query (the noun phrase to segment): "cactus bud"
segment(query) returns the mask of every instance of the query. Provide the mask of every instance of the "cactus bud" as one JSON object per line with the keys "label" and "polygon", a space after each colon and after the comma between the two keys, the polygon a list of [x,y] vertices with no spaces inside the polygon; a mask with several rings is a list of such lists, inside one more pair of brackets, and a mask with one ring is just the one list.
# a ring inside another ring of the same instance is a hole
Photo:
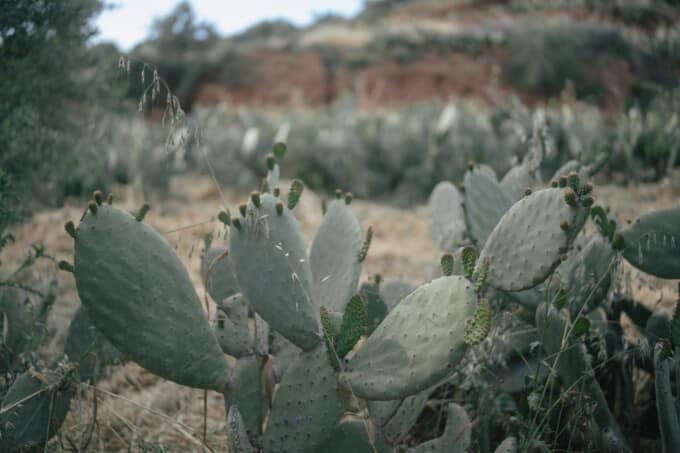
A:
{"label": "cactus bud", "polygon": [[274,196],[278,198],[280,195],[280,189],[279,187],[275,187],[273,192]]}
{"label": "cactus bud", "polygon": [[64,226],[65,230],[71,237],[75,239],[76,237],[76,230],[73,221],[68,221]]}
{"label": "cactus bud", "polygon": [[567,185],[575,191],[578,191],[580,182],[579,178],[578,173],[574,172],[572,172],[567,175]]}
{"label": "cactus bud", "polygon": [[448,253],[442,255],[440,261],[442,272],[445,276],[451,276],[453,273],[454,258],[452,254]]}
{"label": "cactus bud", "polygon": [[58,268],[63,271],[74,273],[74,269],[73,265],[66,261],[62,260],[58,262]]}
{"label": "cactus bud", "polygon": [[348,205],[350,205],[353,199],[353,194],[350,192],[346,192],[344,196],[345,203]]}
{"label": "cactus bud", "polygon": [[527,196],[531,195],[532,191],[530,188],[526,188],[528,189],[525,189],[525,196]]}
{"label": "cactus bud", "polygon": [[107,199],[107,203],[110,205],[112,205],[113,201],[113,194],[111,193],[109,193]]}
{"label": "cactus bud", "polygon": [[569,227],[569,223],[565,220],[564,220],[560,222],[560,227],[564,232],[568,231]]}
{"label": "cactus bud", "polygon": [[283,203],[280,201],[278,201],[275,206],[275,207],[277,214],[277,215],[281,216],[283,212]]}
{"label": "cactus bud", "polygon": [[99,190],[97,190],[93,192],[93,197],[95,201],[98,205],[101,205],[103,200],[103,195],[101,191]]}
{"label": "cactus bud", "polygon": [[273,154],[278,160],[282,160],[285,155],[287,148],[286,144],[282,142],[278,142],[273,145]]}
{"label": "cactus bud", "polygon": [[289,191],[288,198],[288,209],[292,210],[298,203],[304,189],[303,183],[300,180],[296,179],[292,183]]}
{"label": "cactus bud", "polygon": [[559,187],[563,188],[567,186],[567,180],[566,176],[560,176],[558,180]]}
{"label": "cactus bud", "polygon": [[223,224],[227,225],[227,226],[231,224],[231,218],[230,213],[227,209],[226,211],[222,211],[218,213],[218,218]]}
{"label": "cactus bud", "polygon": [[564,197],[566,202],[569,206],[575,207],[577,204],[577,198],[576,194],[574,190],[570,188],[567,188],[564,193]]}
{"label": "cactus bud", "polygon": [[246,216],[246,212],[247,208],[246,204],[242,204],[240,205],[239,206],[239,211],[242,217],[244,217]]}
{"label": "cactus bud", "polygon": [[567,260],[567,254],[563,253],[559,255],[559,258],[561,262],[563,262]]}
{"label": "cactus bud", "polygon": [[475,163],[473,161],[469,161],[471,162],[468,162],[468,169],[469,171],[473,171],[475,167]]}
{"label": "cactus bud", "polygon": [[330,364],[336,371],[340,371],[340,365],[335,350],[336,336],[334,332],[329,313],[325,307],[320,306],[320,318],[323,336],[329,358]]}
{"label": "cactus bud", "polygon": [[382,280],[382,275],[380,274],[376,274],[374,278],[375,285],[379,286],[381,284]]}
{"label": "cactus bud", "polygon": [[583,207],[590,207],[594,204],[594,200],[593,197],[589,196],[583,199],[581,203]]}
{"label": "cactus bud", "polygon": [[239,218],[236,218],[232,220],[231,225],[232,225],[237,229],[235,230],[241,231],[242,226]]}
{"label": "cactus bud", "polygon": [[141,222],[143,220],[149,209],[149,205],[146,203],[144,204],[143,204],[139,210],[138,214],[136,216],[136,220]]}
{"label": "cactus bud", "polygon": [[582,195],[586,195],[592,192],[593,188],[593,184],[591,182],[587,182],[587,183],[581,186],[580,189],[580,194]]}
{"label": "cactus bud", "polygon": [[576,338],[580,337],[584,335],[589,331],[591,323],[589,319],[583,316],[579,316],[575,321],[572,328],[572,335]]}
{"label": "cactus bud", "polygon": [[342,190],[338,188],[338,189],[335,190],[335,198],[337,199],[341,199],[343,195],[343,194]]}
{"label": "cactus bud", "polygon": [[258,208],[261,206],[261,202],[260,193],[256,191],[252,191],[250,196],[252,201],[253,205]]}
{"label": "cactus bud", "polygon": [[551,187],[556,188],[560,185],[559,184],[558,180],[552,180],[551,183]]}
{"label": "cactus bud", "polygon": [[266,157],[266,165],[268,170],[271,171],[273,170],[276,162],[275,163],[275,159],[274,155],[270,153]]}
{"label": "cactus bud", "polygon": [[471,279],[474,270],[475,263],[477,259],[477,253],[474,247],[470,246],[467,246],[463,248],[461,255],[463,266],[464,271],[466,278]]}
{"label": "cactus bud", "polygon": [[358,257],[358,261],[362,263],[365,259],[369,250],[372,239],[373,233],[372,226],[369,226],[367,230],[366,237],[359,252]]}
{"label": "cactus bud", "polygon": [[95,201],[90,201],[88,204],[88,208],[91,212],[92,214],[96,215],[97,211],[97,205]]}
{"label": "cactus bud", "polygon": [[625,246],[624,238],[621,234],[617,234],[613,236],[612,244],[611,244],[613,249],[619,251],[623,250]]}

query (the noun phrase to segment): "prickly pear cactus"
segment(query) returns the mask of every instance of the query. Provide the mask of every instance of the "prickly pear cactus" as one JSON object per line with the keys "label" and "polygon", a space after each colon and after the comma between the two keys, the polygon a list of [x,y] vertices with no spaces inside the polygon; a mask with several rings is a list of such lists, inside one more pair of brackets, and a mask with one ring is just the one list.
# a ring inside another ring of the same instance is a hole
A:
{"label": "prickly pear cactus", "polygon": [[430,236],[434,243],[442,250],[452,252],[457,248],[469,241],[465,221],[465,212],[462,206],[463,200],[457,188],[449,182],[445,181],[439,183],[434,189],[430,196],[428,206],[428,227]]}
{"label": "prickly pear cactus", "polygon": [[261,435],[264,419],[267,412],[267,401],[265,397],[265,379],[263,369],[263,358],[258,356],[250,356],[239,359],[235,365],[233,375],[227,395],[231,403],[239,407],[240,413],[247,432],[249,435],[249,439],[256,439]]}
{"label": "prickly pear cactus", "polygon": [[335,426],[331,435],[325,443],[320,447],[318,451],[329,453],[387,453],[391,451],[379,432],[372,430],[367,421],[353,417],[342,421]]}
{"label": "prickly pear cactus", "polygon": [[313,298],[316,304],[326,307],[329,311],[342,312],[345,306],[356,292],[361,270],[361,263],[359,259],[359,254],[363,245],[361,228],[349,205],[343,200],[337,199],[328,204],[326,213],[316,235],[310,251],[310,259],[313,282]]}
{"label": "prickly pear cactus", "polygon": [[301,348],[308,350],[313,348],[320,340],[320,328],[318,320],[318,309],[312,298],[312,276],[303,237],[297,220],[290,210],[271,194],[265,193],[260,197],[259,208],[251,200],[247,207],[246,216],[241,219],[239,227],[232,226],[230,234],[230,255],[234,265],[237,279],[243,294],[249,301],[254,310],[274,329]]}
{"label": "prickly pear cactus", "polygon": [[424,391],[408,397],[402,400],[386,401],[368,401],[368,407],[371,418],[380,429],[382,433],[391,444],[396,445],[401,439],[411,428],[416,422],[419,416],[425,407],[432,389],[428,389]]}
{"label": "prickly pear cactus", "polygon": [[623,257],[631,264],[642,271],[662,278],[673,279],[680,278],[680,206],[668,209],[653,211],[639,217],[628,227],[621,232],[622,243],[617,246],[622,249]]}
{"label": "prickly pear cactus", "polygon": [[250,329],[250,319],[248,315],[249,308],[248,301],[240,294],[236,294],[224,300],[218,310],[216,317],[212,322],[212,327],[223,352],[238,358],[254,354],[255,350],[254,337]]}
{"label": "prickly pear cactus", "polygon": [[484,244],[498,222],[504,214],[512,205],[512,201],[498,182],[482,171],[475,167],[472,171],[466,173],[464,181],[465,190],[464,194],[465,216],[468,232],[480,247]]}
{"label": "prickly pear cactus", "polygon": [[298,358],[285,373],[276,394],[263,439],[263,450],[267,452],[316,452],[326,439],[332,434],[333,428],[342,417],[345,406],[345,399],[337,387],[335,372],[330,364],[325,346],[321,344],[312,350],[301,352]]}
{"label": "prickly pear cactus", "polygon": [[26,371],[17,378],[8,391],[0,407],[2,414],[0,418],[2,437],[0,443],[3,451],[13,451],[20,448],[33,447],[41,445],[51,438],[60,428],[70,408],[70,401],[74,392],[68,381],[71,369],[59,367],[44,371],[30,370]]}
{"label": "prickly pear cactus", "polygon": [[519,291],[533,287],[544,281],[565,258],[569,245],[582,227],[586,219],[588,208],[582,205],[582,201],[576,198],[572,206],[564,197],[575,192],[570,189],[551,188],[535,192],[516,203],[505,214],[496,226],[486,242],[478,260],[476,272],[479,271],[484,260],[489,259],[489,266],[486,284],[505,291]]}
{"label": "prickly pear cactus", "polygon": [[79,296],[93,323],[118,350],[155,374],[183,385],[221,391],[225,389],[229,376],[229,367],[208,322],[206,315],[186,270],[172,248],[160,234],[131,215],[111,205],[92,203],[78,226],[75,242],[75,256],[74,273]]}
{"label": "prickly pear cactus", "polygon": [[470,282],[463,277],[453,276],[440,278],[422,286],[401,301],[388,315],[350,361],[345,372],[340,375],[340,382],[354,394],[362,398],[373,400],[395,400],[404,398],[424,390],[447,376],[466,350],[464,339],[465,323],[474,315],[477,304],[477,296]]}

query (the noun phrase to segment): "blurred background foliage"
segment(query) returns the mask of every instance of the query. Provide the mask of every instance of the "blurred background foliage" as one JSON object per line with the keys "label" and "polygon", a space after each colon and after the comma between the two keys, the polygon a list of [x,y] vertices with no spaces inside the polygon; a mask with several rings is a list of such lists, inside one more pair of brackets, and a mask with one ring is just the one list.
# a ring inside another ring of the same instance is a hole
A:
{"label": "blurred background foliage", "polygon": [[[604,175],[617,181],[658,180],[678,166],[680,95],[676,88],[680,71],[680,16],[677,3],[661,1],[590,1],[566,2],[506,1],[367,1],[363,12],[350,20],[328,14],[304,29],[284,21],[262,22],[235,36],[221,37],[211,25],[199,21],[188,3],[180,3],[172,13],[155,21],[147,39],[122,58],[114,44],[90,44],[96,32],[92,22],[105,6],[98,0],[1,0],[0,27],[0,168],[15,184],[24,212],[61,204],[67,196],[81,197],[116,183],[136,183],[145,193],[165,191],[173,174],[190,171],[207,172],[206,156],[222,185],[249,188],[264,174],[262,159],[275,140],[287,140],[290,151],[286,177],[301,177],[314,189],[330,192],[337,187],[350,188],[355,194],[405,205],[423,201],[436,183],[445,179],[459,182],[468,162],[488,163],[501,175],[527,151],[527,141],[537,116],[547,120],[555,152],[544,170],[547,175],[569,159],[593,160],[604,151],[612,157]],[[366,103],[361,80],[402,77],[409,86],[409,68],[427,72],[432,61],[445,63],[450,56],[466,56],[473,65],[492,59],[498,70],[494,87],[506,94],[498,100],[479,99],[488,87],[482,86],[463,97],[441,91],[415,102]],[[450,29],[427,25],[434,11],[444,11],[458,21],[491,7],[511,20]],[[316,102],[267,104],[257,91],[278,81],[285,87],[289,77],[305,95],[319,90]],[[169,91],[176,96],[184,110],[162,119]],[[319,61],[321,88],[302,78],[314,62]],[[422,25],[406,27],[398,18],[423,16]],[[151,99],[146,97],[157,76],[164,82]],[[134,113],[141,99],[143,115]],[[294,61],[281,70],[281,61]]]}

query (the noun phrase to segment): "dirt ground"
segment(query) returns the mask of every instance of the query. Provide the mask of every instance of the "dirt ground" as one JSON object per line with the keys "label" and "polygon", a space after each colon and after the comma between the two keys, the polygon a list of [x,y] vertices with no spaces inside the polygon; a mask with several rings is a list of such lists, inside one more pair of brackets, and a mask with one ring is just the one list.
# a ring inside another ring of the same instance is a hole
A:
{"label": "dirt ground", "polygon": [[[96,424],[89,451],[160,451],[149,446],[162,443],[167,451],[226,451],[225,417],[222,396],[214,392],[207,394],[207,449],[202,443],[204,392],[183,387],[163,380],[131,363],[116,369],[97,385]],[[405,210],[356,199],[352,205],[364,229],[372,225],[374,232],[373,243],[363,268],[363,281],[379,273],[386,278],[403,278],[418,283],[432,277],[437,272],[440,253],[428,237],[425,205]],[[199,295],[205,295],[198,272],[204,234],[213,232],[216,244],[224,240],[224,229],[214,218],[222,205],[219,192],[208,177],[176,177],[165,201],[151,200],[151,210],[144,221],[164,234],[186,264]],[[8,247],[3,256],[3,269],[11,269],[23,259],[30,244],[41,243],[58,259],[73,260],[73,242],[62,227],[68,219],[77,222],[83,211],[82,204],[68,203],[64,208],[40,212],[25,223],[13,228],[16,243]],[[603,185],[596,188],[597,203],[609,206],[624,222],[647,210],[678,204],[680,184],[668,180],[657,184],[625,188]],[[59,286],[58,299],[48,323],[52,338],[45,353],[46,357],[55,357],[61,349],[68,324],[79,303],[72,274],[56,271],[54,264],[45,262],[34,268],[26,278],[45,282],[48,275],[57,275]],[[88,388],[72,404],[72,410],[60,436],[64,448],[84,437],[92,420],[94,388]],[[633,289],[636,297],[651,306],[672,307],[676,297],[673,284],[646,277]],[[319,196],[306,189],[296,213],[309,243],[322,218]],[[115,188],[113,192],[118,206],[135,212],[142,203],[141,192],[130,186]],[[224,199],[233,212],[246,198],[245,194],[223,189]]]}

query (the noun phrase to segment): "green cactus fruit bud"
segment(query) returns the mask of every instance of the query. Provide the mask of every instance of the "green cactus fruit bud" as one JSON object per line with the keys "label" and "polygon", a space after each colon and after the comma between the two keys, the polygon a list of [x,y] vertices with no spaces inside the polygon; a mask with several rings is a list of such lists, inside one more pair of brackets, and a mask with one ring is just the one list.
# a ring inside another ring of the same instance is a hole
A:
{"label": "green cactus fruit bud", "polygon": [[562,262],[566,261],[568,257],[567,254],[563,253],[559,255],[559,258],[561,262]]}
{"label": "green cactus fruit bud", "polygon": [[373,233],[372,226],[369,226],[366,233],[366,236],[363,243],[358,255],[358,261],[363,262],[367,255],[371,244]]}
{"label": "green cactus fruit bud", "polygon": [[343,191],[339,188],[335,190],[335,198],[337,199],[341,199],[343,196]]}
{"label": "green cactus fruit bud", "polygon": [[482,262],[475,286],[475,292],[480,293],[484,286],[488,273],[490,260],[488,256],[485,256]]}
{"label": "green cactus fruit bud", "polygon": [[349,205],[350,205],[353,199],[353,194],[350,192],[348,192],[344,194],[344,199],[346,204]]}
{"label": "green cactus fruit bud", "polygon": [[96,215],[97,213],[97,206],[98,206],[95,201],[91,201],[89,202],[88,203],[88,208],[93,215]]}
{"label": "green cactus fruit bud", "polygon": [[565,176],[560,176],[558,180],[559,186],[561,188],[563,188],[567,186],[567,177]]}
{"label": "green cactus fruit bud", "polygon": [[278,142],[273,145],[273,154],[278,160],[282,160],[286,154],[287,148],[286,144],[282,142]]}
{"label": "green cactus fruit bud", "polygon": [[336,347],[336,351],[339,357],[345,357],[354,347],[366,330],[366,313],[364,303],[362,299],[359,295],[354,295],[347,305],[344,312],[340,331],[337,337]]}
{"label": "green cactus fruit bud", "polygon": [[276,202],[275,207],[277,214],[277,215],[281,216],[283,213],[283,204],[281,201],[277,201],[279,202]]}
{"label": "green cactus fruit bud", "polygon": [[490,327],[490,305],[487,299],[482,298],[478,303],[477,308],[473,317],[467,320],[465,328],[464,339],[465,343],[472,346],[479,344],[488,334]]}
{"label": "green cactus fruit bud", "polygon": [[593,197],[589,196],[587,196],[582,200],[581,205],[584,207],[590,207],[594,204],[594,200]]}
{"label": "green cactus fruit bud", "polygon": [[322,306],[320,308],[320,318],[323,336],[330,363],[334,370],[339,371],[341,368],[338,359],[338,355],[336,352],[336,335],[334,332],[332,324],[328,310]]}
{"label": "green cactus fruit bud", "polygon": [[577,205],[577,198],[576,193],[573,189],[569,188],[567,188],[564,192],[564,198],[566,202],[569,206],[576,207]]}
{"label": "green cactus fruit bud", "polygon": [[148,204],[146,203],[141,206],[141,207],[138,212],[138,213],[135,218],[139,222],[143,221],[144,218],[150,208]]}
{"label": "green cactus fruit bud", "polygon": [[383,279],[382,275],[380,274],[376,274],[374,278],[374,281],[377,286],[379,286],[381,283]]}
{"label": "green cactus fruit bud", "polygon": [[527,196],[531,195],[532,191],[531,188],[526,188],[524,192],[525,196]]}
{"label": "green cactus fruit bud", "polygon": [[236,229],[236,230],[241,231],[242,227],[242,226],[241,222],[239,218],[234,218],[231,223]]}
{"label": "green cactus fruit bud", "polygon": [[578,191],[579,189],[580,182],[578,173],[574,172],[572,172],[567,175],[567,185],[575,191]]}
{"label": "green cactus fruit bud", "polygon": [[98,205],[101,205],[103,201],[103,195],[101,191],[99,190],[97,190],[93,192],[93,197],[95,201]]}
{"label": "green cactus fruit bud", "polygon": [[58,268],[63,271],[74,273],[74,269],[73,265],[66,261],[62,260],[58,262]]}
{"label": "green cactus fruit bud", "polygon": [[266,157],[266,165],[268,170],[271,171],[272,171],[275,165],[275,159],[274,155],[270,153]]}
{"label": "green cactus fruit bud", "polygon": [[472,276],[477,258],[477,253],[474,247],[470,246],[467,246],[462,249],[461,255],[465,277],[469,279],[473,277]]}
{"label": "green cactus fruit bud", "polygon": [[469,161],[467,167],[469,171],[473,171],[475,167],[475,163],[471,161],[470,163]]}
{"label": "green cactus fruit bud", "polygon": [[303,192],[304,188],[303,184],[300,180],[296,179],[292,182],[289,192],[288,197],[288,201],[287,203],[288,209],[293,210],[298,203]]}
{"label": "green cactus fruit bud", "polygon": [[112,205],[113,201],[113,194],[111,193],[109,193],[107,199],[107,203],[110,205]]}
{"label": "green cactus fruit bud", "polygon": [[615,250],[619,251],[623,250],[625,246],[625,242],[623,237],[621,234],[617,234],[613,237],[612,244],[612,248]]}
{"label": "green cactus fruit bud", "polygon": [[239,211],[242,217],[244,217],[246,216],[247,206],[246,204],[243,204],[239,205]]}
{"label": "green cactus fruit bud", "polygon": [[559,185],[559,181],[557,180],[552,180],[551,183],[551,187],[553,188],[557,188]]}
{"label": "green cactus fruit bud", "polygon": [[273,193],[273,194],[275,197],[279,197],[280,195],[280,189],[279,187],[275,187]]}
{"label": "green cactus fruit bud", "polygon": [[587,184],[582,185],[579,189],[579,193],[582,195],[586,195],[592,192],[593,188],[593,184],[590,182],[585,183]]}
{"label": "green cactus fruit bud", "polygon": [[451,276],[453,273],[454,258],[452,254],[448,253],[442,255],[440,262],[442,271],[445,276]]}
{"label": "green cactus fruit bud", "polygon": [[584,335],[589,331],[591,323],[589,319],[583,316],[579,316],[574,323],[573,327],[572,334],[574,338],[578,338]]}
{"label": "green cactus fruit bud", "polygon": [[230,211],[228,210],[223,210],[225,211],[220,211],[218,215],[218,219],[225,225],[228,226],[231,224],[231,220]]}
{"label": "green cactus fruit bud", "polygon": [[565,220],[564,220],[560,222],[560,228],[565,232],[569,230],[569,223]]}
{"label": "green cactus fruit bud", "polygon": [[256,191],[252,191],[250,197],[252,202],[255,207],[259,208],[261,204],[260,193]]}
{"label": "green cactus fruit bud", "polygon": [[76,237],[76,231],[75,226],[73,221],[68,221],[64,226],[65,230],[69,235],[70,236],[75,239]]}

